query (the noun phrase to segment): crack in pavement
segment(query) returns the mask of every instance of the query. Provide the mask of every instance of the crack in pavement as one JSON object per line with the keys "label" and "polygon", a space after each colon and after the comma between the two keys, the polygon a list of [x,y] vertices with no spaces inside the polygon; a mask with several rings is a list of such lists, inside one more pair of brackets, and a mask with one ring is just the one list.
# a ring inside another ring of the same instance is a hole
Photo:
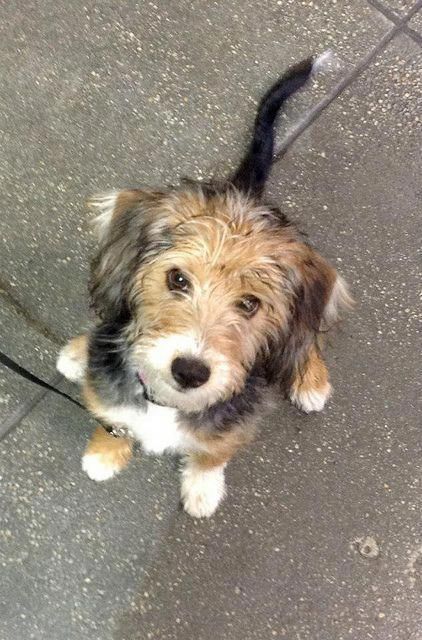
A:
{"label": "crack in pavement", "polygon": [[277,147],[273,163],[277,163],[283,157],[290,147],[306,129],[316,121],[324,110],[352,84],[382,51],[386,48],[389,43],[398,33],[402,32],[404,28],[411,18],[419,11],[422,6],[422,0],[418,0],[404,17],[397,20],[372,49],[354,66],[352,70],[341,79],[314,107],[309,110],[289,132]]}
{"label": "crack in pavement", "polygon": [[36,332],[42,335],[53,343],[59,346],[63,344],[64,340],[48,327],[41,321],[33,316],[21,303],[13,294],[11,286],[5,282],[3,278],[0,277],[0,296],[2,296],[25,321],[29,327],[33,328]]}

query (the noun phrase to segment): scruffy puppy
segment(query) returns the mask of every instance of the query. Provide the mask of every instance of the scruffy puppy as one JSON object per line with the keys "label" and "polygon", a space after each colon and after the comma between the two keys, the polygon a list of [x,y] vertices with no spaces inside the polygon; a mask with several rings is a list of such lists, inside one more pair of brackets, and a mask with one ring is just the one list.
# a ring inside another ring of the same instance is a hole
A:
{"label": "scruffy puppy", "polygon": [[100,423],[89,443],[81,464],[91,479],[99,481],[110,478],[128,465],[134,440],[139,440],[146,452],[156,454],[170,451],[182,454],[181,495],[185,510],[194,517],[211,516],[225,494],[224,467],[239,448],[252,439],[270,387],[281,390],[304,412],[321,410],[330,394],[328,373],[320,352],[319,334],[337,321],[340,309],[349,303],[345,284],[332,266],[316,252],[278,209],[262,202],[262,193],[272,163],[275,119],[283,102],[305,84],[315,66],[311,58],[291,68],[266,94],[259,105],[250,148],[233,177],[221,184],[191,184],[168,190],[132,189],[113,192],[92,199],[91,204],[97,211],[98,251],[92,263],[90,289],[92,303],[99,320],[89,334],[75,338],[61,351],[57,369],[70,380],[81,382],[85,404]]}

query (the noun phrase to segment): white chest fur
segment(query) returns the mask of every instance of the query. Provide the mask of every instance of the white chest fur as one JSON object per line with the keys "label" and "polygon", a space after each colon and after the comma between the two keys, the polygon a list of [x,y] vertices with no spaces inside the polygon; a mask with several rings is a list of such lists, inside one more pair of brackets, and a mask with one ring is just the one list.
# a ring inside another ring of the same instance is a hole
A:
{"label": "white chest fur", "polygon": [[147,401],[147,410],[129,406],[111,408],[103,411],[103,418],[114,425],[126,427],[136,440],[141,442],[144,450],[149,453],[160,454],[169,451],[180,453],[197,450],[198,446],[196,439],[183,429],[178,420],[178,411],[173,408],[160,406]]}

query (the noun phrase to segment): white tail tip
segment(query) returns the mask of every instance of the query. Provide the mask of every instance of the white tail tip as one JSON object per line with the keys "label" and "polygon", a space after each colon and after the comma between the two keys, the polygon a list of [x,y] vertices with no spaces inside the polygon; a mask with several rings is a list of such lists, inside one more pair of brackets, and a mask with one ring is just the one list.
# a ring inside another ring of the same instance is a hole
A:
{"label": "white tail tip", "polygon": [[319,74],[324,72],[338,69],[341,65],[337,57],[331,49],[328,49],[317,57],[315,59],[312,66],[312,71],[313,75]]}

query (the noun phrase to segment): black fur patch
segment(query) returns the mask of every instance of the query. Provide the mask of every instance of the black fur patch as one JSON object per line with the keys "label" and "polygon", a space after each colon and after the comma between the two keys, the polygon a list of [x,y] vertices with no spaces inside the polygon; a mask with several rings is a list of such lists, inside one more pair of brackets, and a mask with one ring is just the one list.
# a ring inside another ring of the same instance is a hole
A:
{"label": "black fur patch", "polygon": [[332,285],[327,263],[324,267],[309,259],[303,263],[301,270],[301,280],[296,286],[291,304],[291,315],[287,332],[281,335],[278,343],[273,343],[270,349],[272,356],[269,365],[271,371],[270,376],[273,382],[277,381],[286,394],[290,388],[294,378],[297,374],[301,375],[309,354],[309,349],[313,346],[318,349],[317,337],[319,335],[325,307],[327,303]]}
{"label": "black fur patch", "polygon": [[97,314],[105,320],[128,312],[128,295],[133,277],[142,262],[172,246],[170,231],[165,229],[160,229],[160,234],[154,233],[154,222],[151,216],[146,217],[141,204],[129,208],[121,214],[117,220],[112,223],[105,241],[91,263],[91,274],[89,288],[91,299],[91,304]]}
{"label": "black fur patch", "polygon": [[229,400],[218,402],[202,411],[196,413],[182,414],[191,428],[195,430],[200,429],[208,432],[223,433],[240,424],[246,418],[254,415],[263,397],[264,390],[267,385],[263,368],[261,366],[254,368],[247,378],[243,390],[239,393],[232,396]]}
{"label": "black fur patch", "polygon": [[142,387],[138,379],[136,370],[130,366],[129,359],[130,346],[124,334],[130,318],[124,315],[102,323],[91,332],[89,341],[88,378],[101,399],[105,404],[112,405],[129,404],[141,406],[145,403]]}
{"label": "black fur patch", "polygon": [[307,82],[311,74],[313,60],[310,58],[293,66],[269,89],[260,102],[256,116],[252,140],[248,151],[237,170],[232,178],[232,182],[239,190],[252,195],[261,196],[270,171],[273,158],[274,144],[274,129],[276,118],[284,102]]}

